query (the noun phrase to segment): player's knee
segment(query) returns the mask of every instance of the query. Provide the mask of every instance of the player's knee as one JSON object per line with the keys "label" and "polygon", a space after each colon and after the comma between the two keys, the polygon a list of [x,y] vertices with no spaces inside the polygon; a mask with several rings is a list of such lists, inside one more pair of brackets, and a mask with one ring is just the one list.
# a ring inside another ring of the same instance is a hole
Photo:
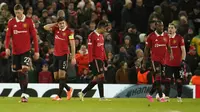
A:
{"label": "player's knee", "polygon": [[176,81],[177,84],[182,84],[182,80],[178,79]]}
{"label": "player's knee", "polygon": [[64,79],[66,76],[66,71],[62,70],[59,70],[59,79]]}
{"label": "player's knee", "polygon": [[57,80],[58,80],[59,76],[58,77],[58,72],[54,72],[54,79]]}
{"label": "player's knee", "polygon": [[25,73],[29,71],[29,67],[26,66],[22,66],[22,72]]}

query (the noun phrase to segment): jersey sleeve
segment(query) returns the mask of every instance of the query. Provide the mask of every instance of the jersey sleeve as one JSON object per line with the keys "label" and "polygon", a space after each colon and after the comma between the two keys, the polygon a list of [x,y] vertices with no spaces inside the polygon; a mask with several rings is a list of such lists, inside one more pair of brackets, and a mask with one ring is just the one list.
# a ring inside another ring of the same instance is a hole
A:
{"label": "jersey sleeve", "polygon": [[69,36],[69,40],[74,40],[74,32],[75,31],[71,30]]}
{"label": "jersey sleeve", "polygon": [[180,39],[180,46],[185,46],[184,38],[182,36]]}
{"label": "jersey sleeve", "polygon": [[150,48],[152,47],[152,43],[151,36],[150,34],[147,38],[147,41],[145,43],[146,46]]}
{"label": "jersey sleeve", "polygon": [[37,36],[37,32],[35,28],[35,26],[32,20],[30,18],[30,32],[33,38],[34,44],[34,48],[35,52],[39,52],[38,41]]}
{"label": "jersey sleeve", "polygon": [[5,44],[5,48],[8,49],[9,48],[10,40],[10,39],[12,35],[12,26],[11,19],[8,23],[6,34]]}
{"label": "jersey sleeve", "polygon": [[90,34],[88,37],[88,50],[89,58],[89,62],[92,62],[93,60],[93,48],[94,44],[93,46],[94,42],[94,39],[90,37],[92,36]]}

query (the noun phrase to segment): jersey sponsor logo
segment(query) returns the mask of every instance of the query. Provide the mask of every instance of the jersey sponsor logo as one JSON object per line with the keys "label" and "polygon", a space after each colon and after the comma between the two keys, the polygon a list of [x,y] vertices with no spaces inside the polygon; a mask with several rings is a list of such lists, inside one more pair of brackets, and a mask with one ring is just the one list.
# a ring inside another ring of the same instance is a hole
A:
{"label": "jersey sponsor logo", "polygon": [[55,35],[55,37],[56,39],[64,41],[66,39],[61,38],[57,35]]}
{"label": "jersey sponsor logo", "polygon": [[14,25],[14,27],[17,27],[17,25]]}
{"label": "jersey sponsor logo", "polygon": [[178,46],[171,46],[171,48],[178,48]]}
{"label": "jersey sponsor logo", "polygon": [[13,30],[13,33],[16,34],[27,33],[27,31],[23,30],[25,31],[21,30],[23,31]]}
{"label": "jersey sponsor logo", "polygon": [[100,46],[104,46],[104,43],[97,43],[97,46],[100,47]]}
{"label": "jersey sponsor logo", "polygon": [[162,47],[166,46],[166,44],[155,44],[155,47]]}

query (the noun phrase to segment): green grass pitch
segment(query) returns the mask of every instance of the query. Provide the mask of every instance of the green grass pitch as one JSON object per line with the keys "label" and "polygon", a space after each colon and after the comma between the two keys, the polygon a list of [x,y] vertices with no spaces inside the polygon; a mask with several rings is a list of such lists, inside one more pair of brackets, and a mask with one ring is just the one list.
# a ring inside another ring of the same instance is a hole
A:
{"label": "green grass pitch", "polygon": [[69,101],[64,98],[63,99],[62,101],[53,101],[49,98],[29,98],[29,102],[27,103],[20,103],[18,102],[20,98],[14,98],[0,97],[0,112],[200,112],[200,99],[183,99],[183,103],[179,103],[174,99],[170,99],[170,102],[162,103],[155,101],[152,103],[148,102],[147,99],[143,98],[127,98],[109,99],[112,101],[99,101],[99,99],[91,98],[85,98],[85,101],[81,102],[78,98],[73,98]]}

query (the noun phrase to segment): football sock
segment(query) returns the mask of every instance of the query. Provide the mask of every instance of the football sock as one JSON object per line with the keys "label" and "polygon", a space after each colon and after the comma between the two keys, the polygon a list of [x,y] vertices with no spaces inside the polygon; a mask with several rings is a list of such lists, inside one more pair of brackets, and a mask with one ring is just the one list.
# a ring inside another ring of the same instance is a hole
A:
{"label": "football sock", "polygon": [[26,93],[27,88],[28,84],[28,72],[24,73],[22,72],[18,72],[19,83],[20,85],[21,91],[22,93]]}
{"label": "football sock", "polygon": [[98,82],[98,86],[100,98],[104,97],[104,89],[103,82],[105,81],[101,80],[99,81]]}
{"label": "football sock", "polygon": [[166,96],[169,96],[170,90],[170,82],[171,82],[170,78],[166,78],[164,82],[165,86],[165,92],[164,92]]}
{"label": "football sock", "polygon": [[62,92],[65,86],[65,80],[63,79],[59,79],[59,91],[58,95],[61,99]]}
{"label": "football sock", "polygon": [[182,81],[177,81],[177,89],[178,97],[181,97],[182,93]]}
{"label": "football sock", "polygon": [[92,80],[88,85],[82,92],[84,95],[86,93],[94,87],[97,83],[95,80]]}

